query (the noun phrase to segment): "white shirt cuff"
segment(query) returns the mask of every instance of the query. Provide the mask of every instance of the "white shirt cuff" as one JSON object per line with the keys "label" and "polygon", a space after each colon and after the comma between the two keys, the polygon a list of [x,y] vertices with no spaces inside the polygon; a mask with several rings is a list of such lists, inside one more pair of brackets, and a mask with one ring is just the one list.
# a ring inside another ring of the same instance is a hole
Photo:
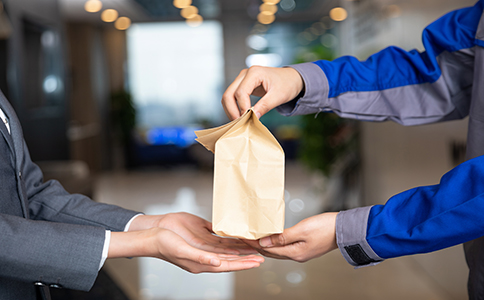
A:
{"label": "white shirt cuff", "polygon": [[132,217],[126,225],[124,229],[124,232],[127,232],[128,231],[131,224],[133,220],[139,216],[143,215],[145,215],[141,213],[139,214],[138,214]]}
{"label": "white shirt cuff", "polygon": [[[111,232],[110,230],[106,230],[105,233],[105,240],[102,253],[102,257],[100,263],[98,271],[99,270],[100,270],[104,264],[108,256],[109,247],[110,243],[111,236]],[[133,220],[137,217],[144,214],[140,213],[131,218],[124,228],[124,232],[127,232]]]}
{"label": "white shirt cuff", "polygon": [[111,236],[111,232],[110,230],[106,230],[105,233],[105,240],[102,253],[102,257],[100,263],[98,271],[99,270],[100,270],[104,264],[108,256],[108,252],[110,243]]}

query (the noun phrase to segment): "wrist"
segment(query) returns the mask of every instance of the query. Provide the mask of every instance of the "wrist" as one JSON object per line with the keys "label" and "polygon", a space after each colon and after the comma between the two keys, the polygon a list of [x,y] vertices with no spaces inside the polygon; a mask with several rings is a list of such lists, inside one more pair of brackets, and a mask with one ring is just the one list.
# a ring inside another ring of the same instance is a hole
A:
{"label": "wrist", "polygon": [[299,71],[294,68],[290,67],[288,67],[284,69],[287,69],[291,74],[291,78],[290,82],[294,83],[295,85],[296,93],[297,97],[304,93],[305,91],[305,86],[303,78]]}
{"label": "wrist", "polygon": [[327,252],[334,250],[338,248],[336,234],[336,221],[338,213],[339,212],[330,212],[332,213],[327,213],[329,216],[329,228],[331,228],[330,232],[332,239],[331,237],[331,242],[329,246],[329,251]]}
{"label": "wrist", "polygon": [[109,247],[108,258],[137,257],[143,256],[150,257],[156,256],[157,252],[156,236],[161,229],[159,228],[150,228],[152,229],[129,232],[112,232]]}
{"label": "wrist", "polygon": [[164,217],[166,215],[140,215],[133,220],[128,230],[129,232],[133,231],[146,230],[151,228],[158,227],[161,221]]}

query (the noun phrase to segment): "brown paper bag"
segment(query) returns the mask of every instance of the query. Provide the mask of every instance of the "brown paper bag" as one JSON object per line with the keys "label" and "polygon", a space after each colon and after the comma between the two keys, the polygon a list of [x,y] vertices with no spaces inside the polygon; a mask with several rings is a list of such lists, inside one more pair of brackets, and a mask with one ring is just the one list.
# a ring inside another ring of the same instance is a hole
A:
{"label": "brown paper bag", "polygon": [[225,125],[215,128],[195,132],[197,136],[197,141],[215,154],[213,208],[213,230],[217,235],[251,239],[258,239],[276,233],[282,233],[284,226],[284,153],[280,145],[270,132],[259,120],[251,108],[241,117]]}

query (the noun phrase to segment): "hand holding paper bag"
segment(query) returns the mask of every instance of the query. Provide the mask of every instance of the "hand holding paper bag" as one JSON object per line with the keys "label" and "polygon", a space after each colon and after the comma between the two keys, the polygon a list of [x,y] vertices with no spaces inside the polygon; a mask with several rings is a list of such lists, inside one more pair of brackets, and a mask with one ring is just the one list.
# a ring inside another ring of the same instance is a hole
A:
{"label": "hand holding paper bag", "polygon": [[258,239],[272,234],[284,232],[284,153],[280,145],[270,132],[259,120],[251,108],[241,117],[225,125],[215,128],[195,132],[197,136],[197,141],[215,154],[213,210],[213,230],[217,235],[235,237],[247,239]]}

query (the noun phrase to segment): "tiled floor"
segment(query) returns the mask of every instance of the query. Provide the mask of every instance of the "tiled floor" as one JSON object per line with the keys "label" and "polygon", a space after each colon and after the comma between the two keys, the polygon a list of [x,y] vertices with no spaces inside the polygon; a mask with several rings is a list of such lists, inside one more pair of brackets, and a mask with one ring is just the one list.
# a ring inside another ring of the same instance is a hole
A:
{"label": "tiled floor", "polygon": [[[231,274],[206,274],[192,275],[165,262],[152,259],[124,259],[108,260],[106,267],[109,272],[133,300],[186,299],[232,299],[236,300],[281,299],[360,299],[383,300],[394,299],[431,300],[435,299],[454,300],[467,298],[465,287],[467,273],[461,245],[435,253],[392,259],[373,267],[362,268],[356,270],[346,263],[338,251],[302,264],[290,261],[267,260],[260,268]],[[164,213],[172,211],[187,211],[210,219],[212,190],[212,173],[186,168],[169,170],[154,170],[105,174],[97,181],[95,198],[99,201],[116,204],[124,207],[149,213]],[[286,227],[296,223],[301,219],[321,212],[324,203],[314,187],[321,184],[318,179],[309,175],[301,166],[289,164],[286,170]]]}

